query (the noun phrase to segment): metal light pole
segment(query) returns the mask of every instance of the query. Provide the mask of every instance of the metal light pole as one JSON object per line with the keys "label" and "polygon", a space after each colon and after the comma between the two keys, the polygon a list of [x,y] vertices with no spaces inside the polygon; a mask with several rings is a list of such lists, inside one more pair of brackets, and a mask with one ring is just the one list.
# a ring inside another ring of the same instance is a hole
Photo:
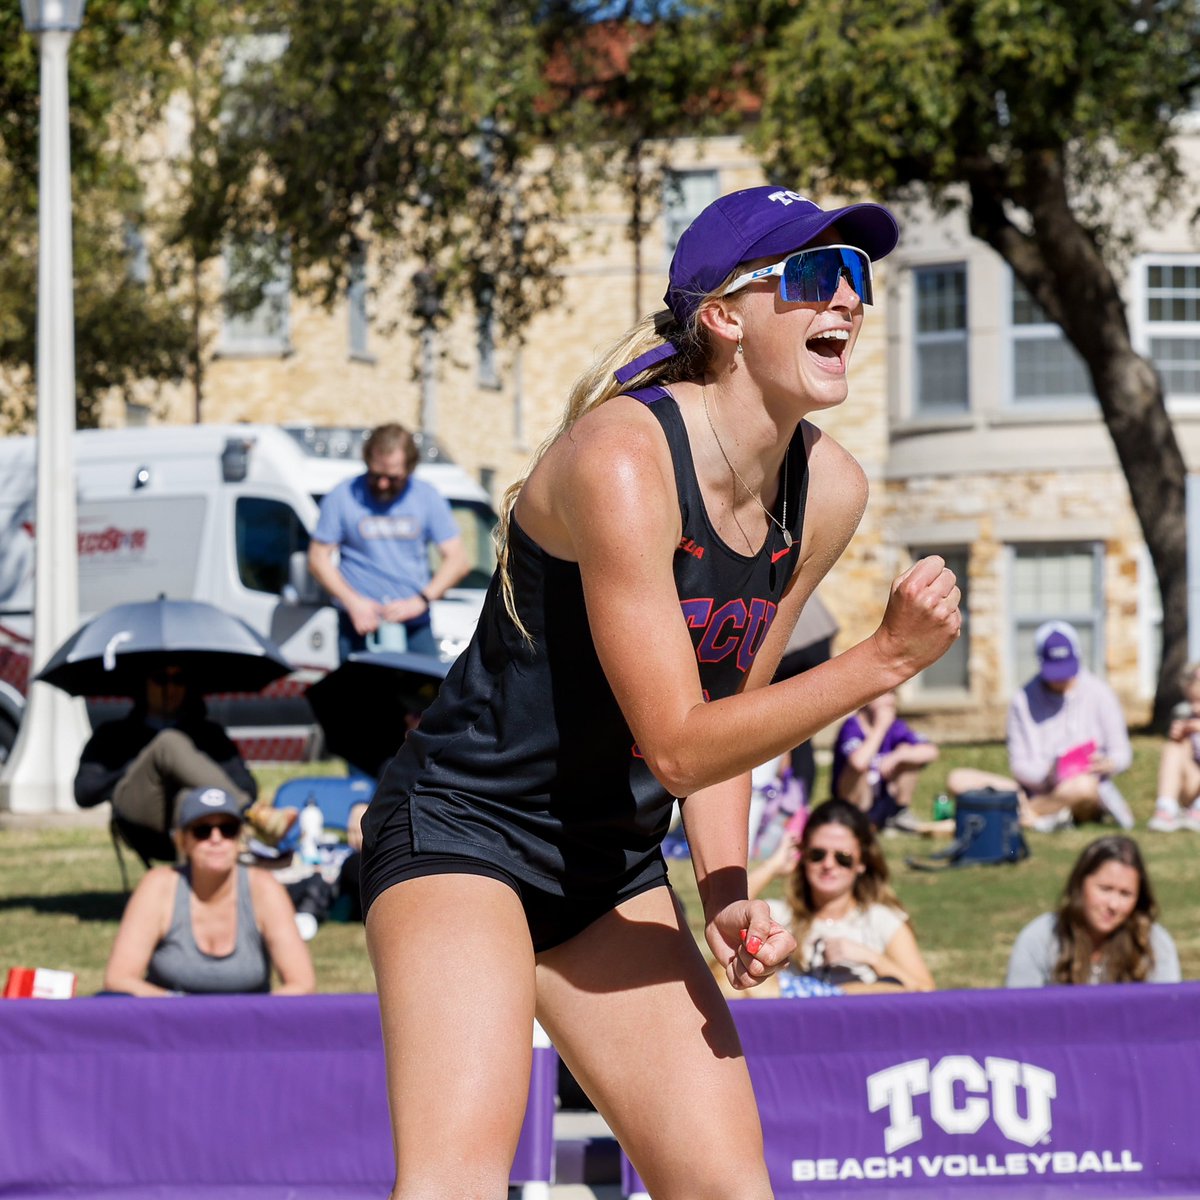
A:
{"label": "metal light pole", "polygon": [[[40,40],[40,88],[39,255],[37,356],[37,470],[34,608],[31,677],[78,625],[77,541],[72,439],[75,426],[75,371],[72,244],[68,118],[67,59],[71,38],[81,25],[85,0],[21,0],[26,29]],[[89,728],[83,703],[44,683],[31,683],[18,738],[0,781],[0,807],[13,812],[74,811],[72,781]]]}

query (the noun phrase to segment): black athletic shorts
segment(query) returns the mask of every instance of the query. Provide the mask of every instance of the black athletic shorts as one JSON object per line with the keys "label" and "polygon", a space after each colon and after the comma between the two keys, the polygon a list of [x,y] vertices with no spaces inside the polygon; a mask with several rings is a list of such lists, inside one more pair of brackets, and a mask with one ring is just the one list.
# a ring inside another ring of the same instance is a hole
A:
{"label": "black athletic shorts", "polygon": [[610,891],[601,895],[563,896],[522,879],[500,865],[466,855],[414,852],[406,799],[401,801],[362,862],[360,885],[364,918],[374,900],[391,886],[409,879],[438,874],[469,874],[492,878],[509,886],[516,893],[524,908],[535,952],[543,952],[565,942],[628,899],[659,886],[669,886],[665,860],[657,853],[627,878],[615,880]]}

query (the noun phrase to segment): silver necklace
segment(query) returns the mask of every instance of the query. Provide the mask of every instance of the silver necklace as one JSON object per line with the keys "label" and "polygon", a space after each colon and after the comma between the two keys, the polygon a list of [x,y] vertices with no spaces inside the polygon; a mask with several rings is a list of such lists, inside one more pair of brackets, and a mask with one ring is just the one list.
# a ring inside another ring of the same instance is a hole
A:
{"label": "silver necklace", "polygon": [[778,521],[762,502],[758,494],[754,492],[741,476],[727,454],[713,421],[707,402],[707,386],[702,384],[702,403],[708,423],[724,460],[735,477],[767,517],[770,522],[780,530],[785,548],[790,548],[793,544],[793,539],[787,527],[788,465],[790,450],[785,454],[783,469],[783,503],[782,508],[783,522]]}

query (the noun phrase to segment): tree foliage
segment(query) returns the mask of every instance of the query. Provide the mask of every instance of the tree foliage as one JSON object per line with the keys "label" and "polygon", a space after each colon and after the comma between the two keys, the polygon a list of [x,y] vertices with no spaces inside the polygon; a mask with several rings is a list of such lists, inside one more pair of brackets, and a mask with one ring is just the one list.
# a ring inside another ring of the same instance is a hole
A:
{"label": "tree foliage", "polygon": [[[132,247],[145,219],[148,201],[139,148],[146,133],[157,125],[175,80],[169,48],[178,34],[180,6],[168,0],[91,0],[83,27],[72,41],[68,75],[74,230],[77,400],[80,423],[94,423],[98,398],[109,388],[131,389],[140,382],[174,379],[182,373],[188,341],[187,328],[170,293],[170,282],[151,260],[144,271],[133,269]],[[0,313],[0,362],[9,380],[28,378],[35,356],[37,289],[37,192],[39,145],[39,46],[23,29],[17,4],[0,8]],[[7,415],[19,423],[33,414],[9,403]],[[32,398],[27,386],[19,398]]]}
{"label": "tree foliage", "polygon": [[631,0],[625,3],[592,3],[576,0],[548,11],[543,29],[550,52],[546,77],[548,97],[544,136],[576,149],[580,165],[590,179],[618,185],[628,199],[626,233],[634,251],[634,321],[643,314],[640,250],[651,222],[658,214],[674,154],[672,139],[681,136],[695,137],[724,131],[737,116],[742,93],[727,88],[727,56],[722,42],[719,11],[707,6],[682,4],[677,0]]}
{"label": "tree foliage", "polygon": [[471,0],[343,0],[335,4],[303,0],[299,3],[254,5],[254,31],[284,34],[278,55],[251,68],[230,105],[214,168],[222,186],[216,205],[194,214],[194,227],[242,237],[265,230],[286,239],[298,286],[329,304],[344,293],[351,266],[365,245],[385,276],[407,259],[433,275],[445,314],[484,295],[505,327],[512,331],[555,294],[553,266],[561,251],[555,229],[562,212],[563,185],[552,155],[540,154],[536,137],[544,58],[534,3]]}
{"label": "tree foliage", "polygon": [[767,0],[739,8],[748,75],[763,80],[764,107],[757,141],[775,176],[808,187],[897,198],[920,194],[945,209],[963,205],[973,234],[996,249],[1085,360],[1153,560],[1163,600],[1163,654],[1155,704],[1156,720],[1167,717],[1187,645],[1185,470],[1154,365],[1134,352],[1119,284],[1132,234],[1165,206],[1180,203],[1183,182],[1175,134],[1200,82],[1200,17],[1194,0],[852,0],[823,6]]}

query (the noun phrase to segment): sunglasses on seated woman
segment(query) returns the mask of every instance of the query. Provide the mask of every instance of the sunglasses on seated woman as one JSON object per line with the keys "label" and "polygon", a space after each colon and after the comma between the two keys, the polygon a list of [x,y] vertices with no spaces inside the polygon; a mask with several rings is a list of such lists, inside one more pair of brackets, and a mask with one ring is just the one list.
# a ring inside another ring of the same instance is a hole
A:
{"label": "sunglasses on seated woman", "polygon": [[234,840],[240,832],[241,824],[233,819],[200,824],[189,826],[188,831],[193,837],[200,841],[205,841],[210,839],[215,831],[219,831],[223,839],[227,841]]}
{"label": "sunglasses on seated woman", "polygon": [[823,863],[831,852],[837,865],[845,869],[850,869],[856,864],[853,855],[840,850],[832,851],[819,847],[810,847],[805,852],[804,857],[806,862],[814,865]]}
{"label": "sunglasses on seated woman", "polygon": [[833,299],[842,278],[846,278],[852,289],[864,304],[873,304],[872,266],[869,257],[860,249],[847,245],[830,245],[801,250],[774,264],[756,269],[736,277],[721,294],[728,295],[750,284],[778,276],[780,297],[787,303],[826,303]]}

